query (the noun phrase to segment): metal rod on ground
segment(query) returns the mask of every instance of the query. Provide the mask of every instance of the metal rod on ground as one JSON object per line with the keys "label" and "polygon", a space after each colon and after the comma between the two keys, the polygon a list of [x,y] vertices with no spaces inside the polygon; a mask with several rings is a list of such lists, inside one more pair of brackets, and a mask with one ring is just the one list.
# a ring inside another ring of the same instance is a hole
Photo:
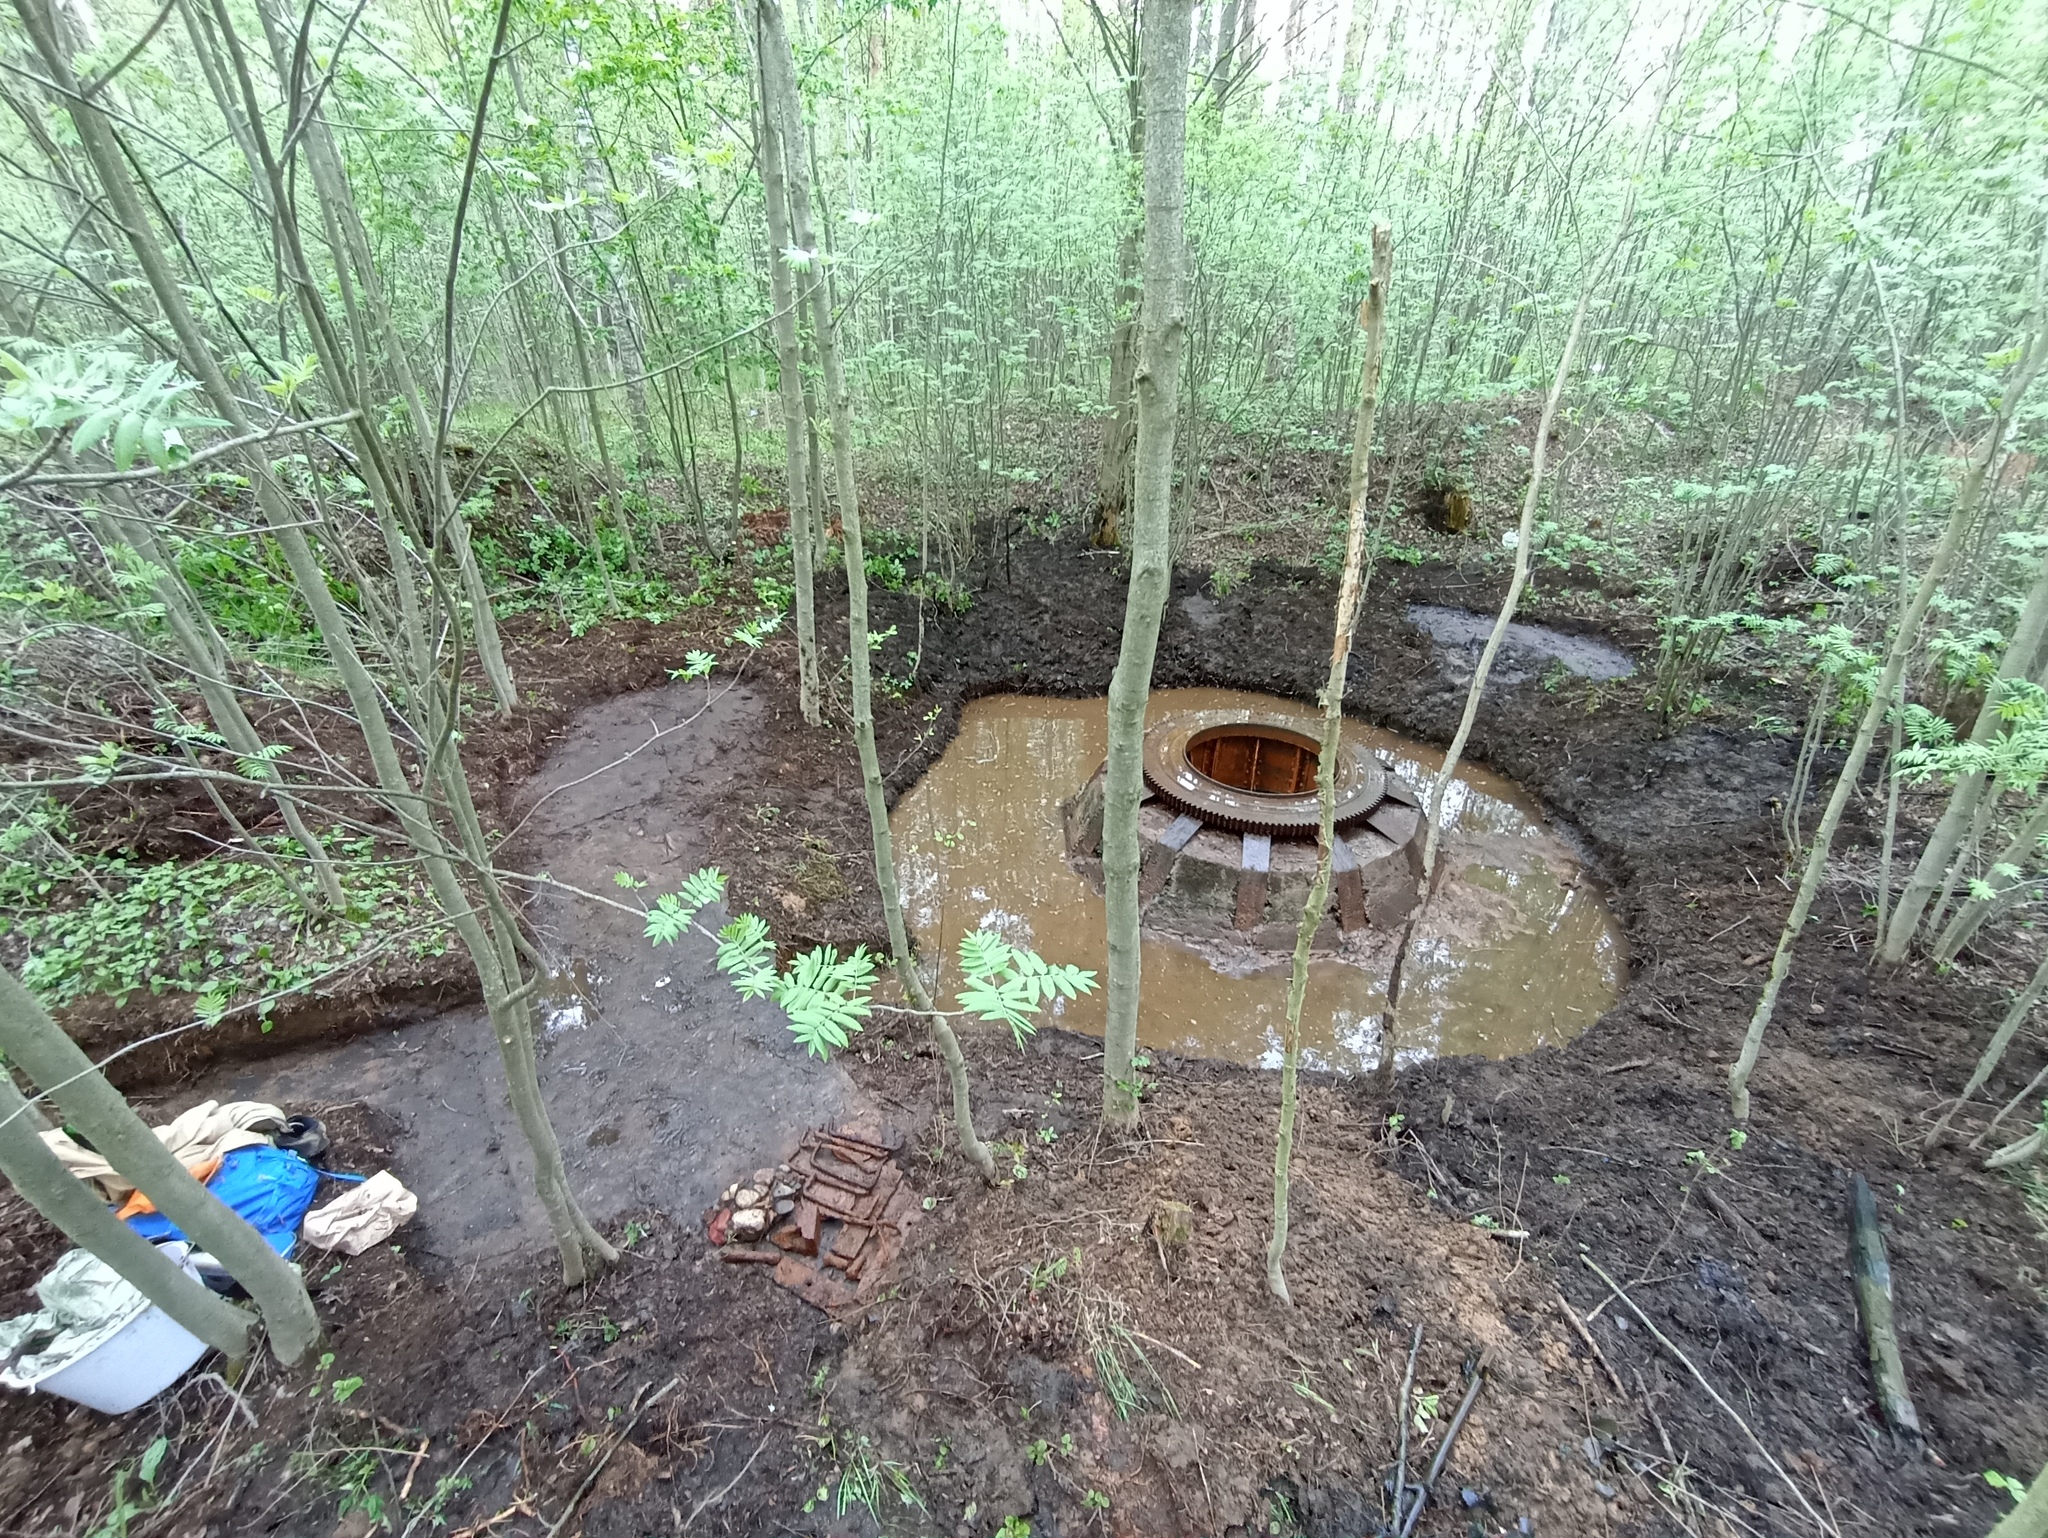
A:
{"label": "metal rod on ground", "polygon": [[1399,1397],[1397,1457],[1393,1479],[1393,1520],[1397,1525],[1401,1518],[1406,1489],[1409,1430],[1409,1409],[1416,1364],[1423,1337],[1423,1326],[1419,1323],[1414,1329]]}
{"label": "metal rod on ground", "polygon": [[1398,1538],[1410,1538],[1438,1480],[1443,1473],[1458,1435],[1479,1394],[1485,1380],[1484,1368],[1474,1370],[1472,1380],[1447,1430],[1443,1441],[1432,1463],[1426,1479],[1418,1491],[1415,1503],[1400,1526]]}

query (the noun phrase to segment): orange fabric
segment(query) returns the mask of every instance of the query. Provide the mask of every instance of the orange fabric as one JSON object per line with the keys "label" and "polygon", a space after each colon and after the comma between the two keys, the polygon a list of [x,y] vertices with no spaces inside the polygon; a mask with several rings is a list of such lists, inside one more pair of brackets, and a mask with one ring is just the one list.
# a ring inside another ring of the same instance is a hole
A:
{"label": "orange fabric", "polygon": [[[138,1189],[132,1192],[126,1202],[116,1213],[117,1218],[124,1221],[134,1216],[152,1214],[158,1211],[151,1199]],[[195,1165],[188,1166],[189,1172],[203,1185],[208,1183],[224,1164],[225,1154],[218,1154]]]}

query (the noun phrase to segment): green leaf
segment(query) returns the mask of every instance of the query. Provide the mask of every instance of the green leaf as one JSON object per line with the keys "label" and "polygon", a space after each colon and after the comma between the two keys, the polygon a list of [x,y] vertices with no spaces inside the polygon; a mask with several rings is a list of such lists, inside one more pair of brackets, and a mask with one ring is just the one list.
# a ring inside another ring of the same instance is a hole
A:
{"label": "green leaf", "polygon": [[139,411],[129,410],[123,414],[114,433],[111,454],[116,468],[125,471],[132,466],[140,443],[143,427],[143,419]]}
{"label": "green leaf", "polygon": [[766,996],[774,990],[777,981],[773,968],[773,941],[767,923],[756,915],[743,913],[719,931],[716,966],[730,976],[743,997],[751,999]]}
{"label": "green leaf", "polygon": [[149,1444],[140,1461],[137,1475],[145,1485],[154,1486],[157,1475],[169,1448],[167,1437],[159,1436]]}
{"label": "green leaf", "polygon": [[[662,895],[648,912],[645,929],[646,936],[656,945],[672,943],[686,934],[702,908],[723,900],[726,878],[716,867],[703,867],[687,879],[677,893]],[[622,886],[636,884],[623,872],[614,878]]]}
{"label": "green leaf", "polygon": [[71,441],[71,451],[74,456],[82,455],[98,446],[121,418],[122,410],[118,405],[89,414],[79,426]]}
{"label": "green leaf", "polygon": [[337,1405],[345,1403],[363,1386],[365,1380],[359,1376],[335,1380],[332,1386],[332,1399]]}
{"label": "green leaf", "polygon": [[810,1054],[823,1058],[846,1046],[871,1011],[870,993],[876,973],[874,957],[862,947],[842,959],[834,946],[819,947],[798,957],[789,972],[774,981],[773,997],[790,1017],[792,1032]]}
{"label": "green leaf", "polygon": [[1056,997],[1072,998],[1095,989],[1095,973],[1078,967],[1049,964],[1034,952],[1012,946],[986,929],[963,937],[958,947],[966,984],[955,996],[961,1008],[983,1020],[1009,1025],[1019,1046],[1036,1030],[1035,1018],[1043,1005]]}

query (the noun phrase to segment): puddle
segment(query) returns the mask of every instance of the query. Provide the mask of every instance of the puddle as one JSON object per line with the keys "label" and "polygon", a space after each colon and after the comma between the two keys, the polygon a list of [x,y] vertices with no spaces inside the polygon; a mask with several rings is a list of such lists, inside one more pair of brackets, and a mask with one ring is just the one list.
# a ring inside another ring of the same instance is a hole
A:
{"label": "puddle", "polygon": [[[1400,1061],[1469,1053],[1499,1057],[1569,1040],[1592,1024],[1616,997],[1625,962],[1618,929],[1567,843],[1542,825],[1540,809],[1517,785],[1483,769],[1466,767],[1446,797],[1447,857],[1453,873],[1411,951]],[[1106,752],[1106,701],[1007,696],[981,699],[965,707],[958,736],[921,782],[901,798],[892,818],[906,907],[933,990],[949,1000],[958,983],[955,953],[960,936],[986,926],[1057,961],[1105,969],[1103,898],[1065,862],[1061,805],[1093,773]],[[1279,1066],[1288,972],[1285,957],[1258,970],[1220,970],[1198,951],[1146,934],[1139,1039],[1149,1049]],[[1382,932],[1350,959],[1312,962],[1303,1026],[1305,1066],[1356,1073],[1375,1063],[1394,933]],[[1206,689],[1157,691],[1150,712],[1208,711],[1221,723],[1248,709],[1291,716],[1315,733],[1321,719],[1311,708],[1264,696]],[[1347,721],[1347,738],[1380,752],[1409,786],[1422,788],[1441,762],[1440,751]],[[1101,991],[1053,1010],[1062,1027],[1100,1035],[1105,1007]]]}
{"label": "puddle", "polygon": [[563,968],[551,972],[537,1000],[543,1042],[551,1042],[569,1031],[587,1028],[596,986],[603,980],[594,974],[586,959],[578,957]]}
{"label": "puddle", "polygon": [[[1634,661],[1616,645],[1595,638],[1564,633],[1545,626],[1511,622],[1491,676],[1494,682],[1508,684],[1525,681],[1559,664],[1576,676],[1598,681],[1629,677],[1636,671]],[[1497,617],[1453,607],[1417,604],[1408,606],[1406,618],[1431,637],[1454,680],[1470,679]]]}

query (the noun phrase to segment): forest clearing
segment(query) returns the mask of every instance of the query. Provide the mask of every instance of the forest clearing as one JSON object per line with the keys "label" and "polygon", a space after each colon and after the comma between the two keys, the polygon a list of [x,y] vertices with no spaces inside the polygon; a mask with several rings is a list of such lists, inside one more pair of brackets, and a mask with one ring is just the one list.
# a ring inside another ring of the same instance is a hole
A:
{"label": "forest clearing", "polygon": [[0,1533],[30,1538],[561,1538],[667,1534],[1425,1538],[2048,1537],[2048,498],[2048,10],[2023,0],[1449,0],[618,4],[602,0],[11,0],[0,50]]}

